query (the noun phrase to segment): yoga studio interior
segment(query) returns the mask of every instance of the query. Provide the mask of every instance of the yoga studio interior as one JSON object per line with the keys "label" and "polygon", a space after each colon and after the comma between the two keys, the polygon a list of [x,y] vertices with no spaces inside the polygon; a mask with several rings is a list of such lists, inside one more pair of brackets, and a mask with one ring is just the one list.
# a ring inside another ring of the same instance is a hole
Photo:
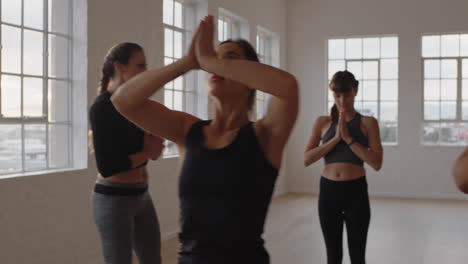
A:
{"label": "yoga studio interior", "polygon": [[[455,167],[468,143],[468,0],[0,0],[0,264],[216,264],[365,264],[468,264],[468,191],[458,185]],[[123,220],[140,205],[124,202],[142,196],[151,205],[152,221],[142,224],[129,219],[131,225],[124,226]],[[136,43],[137,50],[124,59],[118,43]],[[140,58],[139,71],[130,76],[131,64]],[[161,260],[149,261],[148,252]],[[262,261],[252,256],[260,251]],[[139,164],[135,153],[143,153]],[[131,238],[121,236],[126,229]],[[134,232],[147,237],[142,241]]]}

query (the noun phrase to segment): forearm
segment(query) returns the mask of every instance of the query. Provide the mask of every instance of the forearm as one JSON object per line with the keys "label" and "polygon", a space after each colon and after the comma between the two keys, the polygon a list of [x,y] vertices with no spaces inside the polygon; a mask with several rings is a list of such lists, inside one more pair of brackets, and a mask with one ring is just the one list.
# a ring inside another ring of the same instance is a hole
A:
{"label": "forearm", "polygon": [[316,147],[312,149],[308,150],[304,153],[304,164],[306,167],[314,163],[330,152],[340,141],[340,139],[338,138],[333,138],[333,139],[322,145]]}
{"label": "forearm", "polygon": [[130,158],[132,168],[138,167],[140,165],[146,162],[147,162],[148,158],[149,158],[147,154],[144,152],[140,152],[136,153],[129,155],[129,160]]}
{"label": "forearm", "polygon": [[354,142],[350,147],[351,150],[362,160],[376,170],[380,170],[380,169],[382,165],[382,159],[381,155],[380,155],[357,142]]}
{"label": "forearm", "polygon": [[173,80],[194,68],[183,58],[171,64],[161,68],[154,69],[141,73],[120,86],[112,96],[111,99],[114,105],[121,110],[139,106],[145,102],[152,95],[159,90],[163,88],[165,84]]}
{"label": "forearm", "polygon": [[246,60],[231,60],[225,59],[209,58],[201,67],[207,71],[223,77],[227,79],[236,81],[244,84],[251,88],[270,94],[276,97],[283,98],[291,96],[296,96],[297,92],[297,83],[295,77],[289,73],[279,69],[263,64]]}

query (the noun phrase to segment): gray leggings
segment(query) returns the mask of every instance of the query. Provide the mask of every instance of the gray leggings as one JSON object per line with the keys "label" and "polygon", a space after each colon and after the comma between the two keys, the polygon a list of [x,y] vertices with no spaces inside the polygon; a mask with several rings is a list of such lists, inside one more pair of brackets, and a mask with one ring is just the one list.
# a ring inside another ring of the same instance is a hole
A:
{"label": "gray leggings", "polygon": [[[105,264],[132,264],[132,249],[134,250],[138,258],[140,264],[161,264],[161,248],[159,224],[155,209],[148,191],[146,192],[140,195],[127,196],[113,195],[109,195],[93,192],[92,197],[92,203],[94,219],[101,239]],[[106,181],[99,181],[98,183],[107,186],[121,188],[139,188],[144,187],[147,183],[114,183]]]}

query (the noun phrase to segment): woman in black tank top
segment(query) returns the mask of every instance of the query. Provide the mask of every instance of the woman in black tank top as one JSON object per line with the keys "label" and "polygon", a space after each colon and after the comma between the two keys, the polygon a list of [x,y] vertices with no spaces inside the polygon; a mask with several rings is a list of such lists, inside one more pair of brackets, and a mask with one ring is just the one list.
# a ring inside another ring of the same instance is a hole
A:
{"label": "woman in black tank top", "polygon": [[[174,142],[178,145],[183,161],[179,186],[179,194],[181,209],[181,231],[179,236],[181,243],[179,264],[240,264],[269,264],[269,256],[264,247],[262,236],[265,221],[282,157],[282,153],[296,119],[298,104],[298,88],[295,78],[290,74],[279,69],[259,63],[256,52],[246,40],[229,40],[222,43],[215,49],[213,45],[214,26],[213,17],[208,15],[200,24],[187,55],[170,65],[144,73],[124,85],[112,96],[112,100],[118,111],[139,126],[150,132]],[[201,69],[209,73],[208,90],[214,105],[213,120],[201,120],[187,113],[169,110],[163,104],[147,99],[167,83],[187,72],[196,69]],[[255,100],[256,89],[272,95],[267,114],[256,122],[250,122],[248,116]]]}
{"label": "woman in black tank top", "polygon": [[330,84],[335,100],[335,104],[331,111],[331,116],[321,116],[315,122],[312,134],[304,154],[304,162],[306,167],[324,157],[325,165],[320,181],[319,217],[327,251],[328,264],[342,264],[342,236],[344,223],[346,223],[351,264],[365,264],[365,255],[367,235],[370,219],[370,207],[364,168],[364,162],[376,170],[381,170],[383,152],[380,140],[378,123],[375,118],[363,116],[354,110],[354,99],[358,91],[358,82],[352,73],[345,71],[335,73]]}

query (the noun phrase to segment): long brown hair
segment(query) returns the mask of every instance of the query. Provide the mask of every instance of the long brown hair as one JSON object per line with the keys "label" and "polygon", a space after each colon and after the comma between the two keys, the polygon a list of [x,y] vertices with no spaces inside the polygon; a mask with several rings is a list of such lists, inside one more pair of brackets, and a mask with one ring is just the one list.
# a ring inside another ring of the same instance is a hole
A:
{"label": "long brown hair", "polygon": [[99,93],[106,91],[111,78],[114,77],[115,71],[114,66],[114,62],[118,61],[124,65],[127,65],[130,59],[135,52],[143,51],[142,47],[135,43],[126,42],[115,45],[111,48],[106,54],[102,68],[102,74],[101,79],[99,85]]}
{"label": "long brown hair", "polygon": [[[259,59],[254,47],[246,40],[244,39],[238,39],[234,40],[230,39],[228,39],[218,44],[221,45],[227,43],[233,43],[238,45],[243,51],[247,60],[252,61],[259,62]],[[256,89],[252,89],[249,95],[248,100],[248,109],[250,110],[252,109],[255,102]]]}
{"label": "long brown hair", "polygon": [[[334,75],[329,85],[330,90],[335,93],[345,93],[350,91],[355,88],[356,92],[358,92],[359,81],[356,80],[354,75],[351,72],[347,71],[339,71],[334,74]],[[338,121],[339,115],[338,110],[336,105],[335,103],[331,109],[331,118],[333,123],[337,123]]]}

